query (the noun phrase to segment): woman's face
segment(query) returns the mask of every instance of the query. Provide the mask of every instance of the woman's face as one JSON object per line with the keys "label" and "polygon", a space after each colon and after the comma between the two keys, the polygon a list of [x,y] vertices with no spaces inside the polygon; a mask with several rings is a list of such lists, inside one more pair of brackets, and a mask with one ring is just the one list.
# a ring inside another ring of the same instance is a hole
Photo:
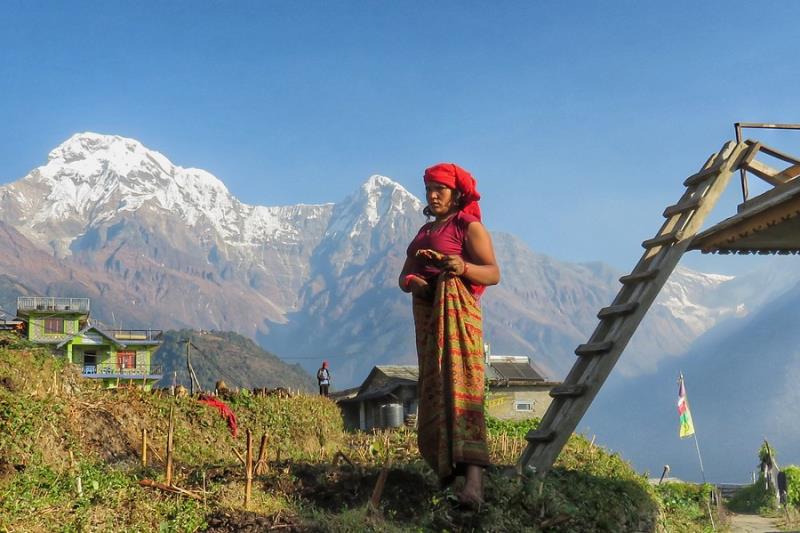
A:
{"label": "woman's face", "polygon": [[434,182],[426,183],[426,198],[429,209],[435,217],[440,217],[445,216],[457,210],[458,206],[456,200],[456,196],[453,190],[444,185]]}

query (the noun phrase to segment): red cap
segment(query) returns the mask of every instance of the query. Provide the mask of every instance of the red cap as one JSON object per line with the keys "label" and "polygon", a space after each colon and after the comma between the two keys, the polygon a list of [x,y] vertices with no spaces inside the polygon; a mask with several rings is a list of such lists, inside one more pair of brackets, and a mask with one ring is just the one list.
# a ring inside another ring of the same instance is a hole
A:
{"label": "red cap", "polygon": [[457,190],[461,193],[464,204],[461,209],[465,213],[470,214],[481,220],[481,214],[478,202],[481,197],[476,188],[477,182],[468,171],[453,163],[441,163],[425,169],[424,180],[426,184],[432,182],[439,183],[449,188]]}
{"label": "red cap", "polygon": [[325,368],[329,367],[328,366],[328,361],[323,361],[322,363],[322,367]]}

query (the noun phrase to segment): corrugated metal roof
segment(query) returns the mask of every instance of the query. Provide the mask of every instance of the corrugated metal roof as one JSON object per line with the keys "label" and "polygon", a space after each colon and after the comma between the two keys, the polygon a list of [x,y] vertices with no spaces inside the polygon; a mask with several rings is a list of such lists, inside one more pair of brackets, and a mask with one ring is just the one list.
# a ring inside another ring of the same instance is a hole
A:
{"label": "corrugated metal roof", "polygon": [[413,365],[379,365],[375,367],[386,376],[392,378],[405,379],[417,381],[419,376],[419,370],[417,366]]}
{"label": "corrugated metal roof", "polygon": [[499,376],[500,379],[511,380],[520,380],[543,381],[545,380],[530,364],[526,363],[493,362],[491,366]]}

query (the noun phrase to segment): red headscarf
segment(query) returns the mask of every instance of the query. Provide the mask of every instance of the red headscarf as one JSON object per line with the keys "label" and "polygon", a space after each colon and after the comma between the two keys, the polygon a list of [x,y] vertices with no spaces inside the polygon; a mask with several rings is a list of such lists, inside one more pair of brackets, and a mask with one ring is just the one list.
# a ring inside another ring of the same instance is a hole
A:
{"label": "red headscarf", "polygon": [[461,210],[466,213],[474,216],[481,220],[481,214],[479,205],[480,195],[476,188],[476,181],[469,172],[453,163],[441,163],[425,169],[424,180],[426,184],[432,182],[439,183],[453,189],[457,190],[461,193],[463,204]]}

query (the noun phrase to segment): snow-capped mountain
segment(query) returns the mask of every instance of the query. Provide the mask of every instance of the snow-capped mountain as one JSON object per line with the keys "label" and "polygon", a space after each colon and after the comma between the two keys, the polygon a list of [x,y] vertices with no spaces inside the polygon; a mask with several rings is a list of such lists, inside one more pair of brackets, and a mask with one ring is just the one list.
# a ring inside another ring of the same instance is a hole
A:
{"label": "snow-capped mountain", "polygon": [[[104,321],[165,328],[186,327],[231,330],[256,338],[264,347],[285,357],[328,357],[338,366],[336,386],[343,387],[362,379],[373,363],[415,361],[409,298],[396,289],[396,280],[408,243],[424,220],[421,201],[386,176],[372,176],[355,192],[336,204],[271,207],[248,205],[233,197],[221,181],[204,170],[178,167],[163,155],[124,137],[86,133],[73,136],[49,154],[48,161],[21,179],[0,188],[0,221],[10,227],[4,246],[47,253],[50,276],[35,276],[37,265],[24,263],[35,252],[4,255],[0,264],[14,281],[42,294],[86,296],[103,301],[92,308],[107,312]],[[558,261],[536,253],[512,236],[495,232],[494,241],[504,280],[484,295],[486,337],[495,353],[529,353],[557,379],[572,365],[574,347],[585,340],[597,324],[596,311],[609,304],[618,288],[619,274],[600,264],[578,265]],[[638,333],[619,367],[628,375],[653,369],[661,358],[682,354],[694,338],[728,316],[741,311],[735,302],[711,298],[717,288],[731,279],[679,269]]]}
{"label": "snow-capped mountain", "polygon": [[211,228],[229,246],[258,246],[268,242],[292,243],[299,239],[299,228],[288,219],[300,216],[311,219],[328,216],[331,205],[314,206],[268,207],[246,205],[234,198],[222,182],[205,170],[176,166],[160,153],[146,148],[138,141],[121,137],[85,133],[75,135],[51,152],[45,165],[38,167],[9,190],[19,207],[19,222],[36,243],[53,245],[54,252],[70,253],[69,246],[74,233],[67,230],[61,233],[59,247],[43,230],[51,230],[56,223],[76,222],[92,228],[115,219],[125,212],[134,213],[143,209],[161,210],[178,217],[188,228],[201,229]]}

